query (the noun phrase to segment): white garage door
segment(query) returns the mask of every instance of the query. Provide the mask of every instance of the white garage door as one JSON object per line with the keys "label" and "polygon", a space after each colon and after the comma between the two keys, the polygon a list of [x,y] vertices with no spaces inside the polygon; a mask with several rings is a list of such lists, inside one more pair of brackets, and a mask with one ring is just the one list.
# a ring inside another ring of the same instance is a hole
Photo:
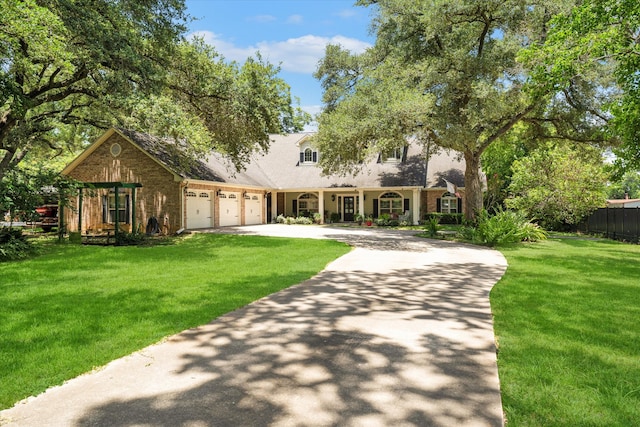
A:
{"label": "white garage door", "polygon": [[224,192],[219,195],[220,221],[220,226],[231,226],[240,225],[239,209],[240,195],[239,193]]}
{"label": "white garage door", "polygon": [[212,226],[212,205],[210,192],[202,191],[188,191],[186,196],[187,202],[187,228],[191,229],[204,228],[208,228]]}
{"label": "white garage door", "polygon": [[251,193],[247,193],[244,198],[245,204],[245,225],[258,224],[262,224],[262,211],[263,207],[262,202],[262,198],[260,194]]}

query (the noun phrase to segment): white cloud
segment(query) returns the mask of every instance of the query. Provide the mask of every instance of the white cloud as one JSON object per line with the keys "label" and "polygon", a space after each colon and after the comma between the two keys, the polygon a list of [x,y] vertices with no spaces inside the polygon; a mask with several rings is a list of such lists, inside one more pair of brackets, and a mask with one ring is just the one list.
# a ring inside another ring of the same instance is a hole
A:
{"label": "white cloud", "polygon": [[358,15],[357,11],[355,9],[351,8],[352,9],[344,9],[337,13],[337,17],[338,16],[344,19],[348,19]]}
{"label": "white cloud", "polygon": [[304,20],[302,15],[292,15],[288,17],[286,22],[290,24],[294,24],[297,25],[302,24]]}
{"label": "white cloud", "polygon": [[273,22],[277,20],[278,19],[274,16],[270,15],[259,15],[248,18],[248,21],[254,22],[265,23]]}
{"label": "white cloud", "polygon": [[312,35],[307,35],[282,41],[263,41],[254,46],[238,47],[231,41],[225,40],[215,33],[207,31],[201,31],[193,34],[201,37],[227,59],[242,62],[259,51],[264,59],[275,65],[280,64],[284,71],[307,74],[313,73],[316,69],[320,59],[324,57],[326,44],[338,44],[354,53],[361,53],[367,48],[371,46],[368,42],[343,36],[323,37]]}

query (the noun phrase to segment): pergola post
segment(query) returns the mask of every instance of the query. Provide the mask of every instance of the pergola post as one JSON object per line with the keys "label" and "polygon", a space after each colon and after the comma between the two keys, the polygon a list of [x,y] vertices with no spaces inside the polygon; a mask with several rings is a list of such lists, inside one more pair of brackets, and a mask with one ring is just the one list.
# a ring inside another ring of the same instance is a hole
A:
{"label": "pergola post", "polygon": [[82,231],[82,217],[83,197],[83,188],[79,188],[78,191],[79,191],[78,208],[78,231],[81,235]]}
{"label": "pergola post", "polygon": [[118,241],[119,229],[119,188],[117,185],[114,187],[115,199],[115,230],[114,230],[116,242]]}
{"label": "pergola post", "polygon": [[136,188],[135,185],[132,189],[131,206],[131,232],[136,234]]}

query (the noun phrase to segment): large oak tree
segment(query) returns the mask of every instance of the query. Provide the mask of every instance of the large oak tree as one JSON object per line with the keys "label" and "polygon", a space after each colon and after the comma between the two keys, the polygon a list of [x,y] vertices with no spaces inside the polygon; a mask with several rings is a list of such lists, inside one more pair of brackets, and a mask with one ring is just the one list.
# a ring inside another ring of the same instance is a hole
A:
{"label": "large oak tree", "polygon": [[375,45],[362,55],[353,55],[338,46],[329,46],[315,76],[323,83],[325,110],[319,117],[318,143],[323,153],[321,162],[327,172],[350,172],[357,169],[367,158],[405,143],[406,138],[414,137],[426,144],[431,143],[461,152],[466,162],[465,179],[466,194],[465,211],[469,220],[482,208],[483,199],[480,158],[487,147],[506,135],[520,121],[539,136],[589,141],[593,140],[592,127],[598,124],[597,91],[586,79],[557,91],[527,90],[528,70],[516,59],[524,47],[545,42],[549,21],[556,14],[569,12],[574,5],[574,1],[471,0],[360,0],[357,4],[371,7],[375,14],[372,27],[376,36]]}
{"label": "large oak tree", "polygon": [[114,125],[127,126],[188,142],[193,155],[215,148],[229,155],[230,159],[240,166],[249,151],[267,148],[269,133],[300,129],[305,118],[292,108],[288,85],[276,76],[279,69],[259,59],[250,60],[242,66],[226,61],[200,41],[187,41],[184,36],[189,18],[185,10],[184,0],[0,0],[0,177],[17,166],[29,153],[46,157],[77,146],[73,131],[82,132],[82,140],[90,140],[105,128]]}

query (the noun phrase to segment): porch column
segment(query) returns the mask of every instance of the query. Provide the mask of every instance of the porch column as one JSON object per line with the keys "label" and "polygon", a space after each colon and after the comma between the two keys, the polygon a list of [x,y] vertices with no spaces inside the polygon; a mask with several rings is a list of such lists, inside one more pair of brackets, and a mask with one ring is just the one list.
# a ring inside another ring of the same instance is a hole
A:
{"label": "porch column", "polygon": [[271,194],[271,204],[272,222],[275,222],[277,218],[278,214],[277,210],[278,198],[278,192],[276,191],[272,191]]}
{"label": "porch column", "polygon": [[359,189],[358,191],[359,195],[359,206],[358,211],[361,216],[364,217],[364,191],[363,189]]}
{"label": "porch column", "polygon": [[420,193],[421,193],[419,188],[417,188],[413,190],[413,207],[414,205],[413,214],[413,225],[418,225],[420,220],[420,210],[421,206],[420,201]]}
{"label": "porch column", "polygon": [[319,202],[318,209],[320,216],[320,224],[324,224],[324,210],[325,212],[324,205],[324,190],[320,190],[319,193]]}

